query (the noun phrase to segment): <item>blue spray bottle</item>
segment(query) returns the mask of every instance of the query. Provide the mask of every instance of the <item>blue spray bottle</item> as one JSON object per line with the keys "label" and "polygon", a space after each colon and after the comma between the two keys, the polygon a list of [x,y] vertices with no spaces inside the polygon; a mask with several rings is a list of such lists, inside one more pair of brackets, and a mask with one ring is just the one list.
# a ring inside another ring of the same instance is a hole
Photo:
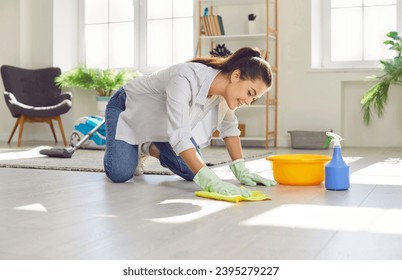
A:
{"label": "blue spray bottle", "polygon": [[334,133],[330,132],[326,132],[326,134],[330,140],[334,143],[333,148],[334,148],[333,155],[331,160],[325,167],[325,186],[327,190],[341,191],[342,190],[348,190],[350,186],[350,169],[344,160],[341,153],[341,146],[340,142],[344,139],[338,135]]}

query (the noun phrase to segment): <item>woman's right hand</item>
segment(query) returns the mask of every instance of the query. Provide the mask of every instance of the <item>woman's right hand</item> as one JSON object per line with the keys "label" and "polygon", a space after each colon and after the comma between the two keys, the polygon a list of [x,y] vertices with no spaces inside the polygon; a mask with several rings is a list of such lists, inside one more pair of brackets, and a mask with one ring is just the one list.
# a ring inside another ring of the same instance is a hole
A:
{"label": "woman's right hand", "polygon": [[195,176],[193,180],[199,186],[206,191],[218,193],[223,195],[232,196],[236,196],[251,197],[251,191],[246,188],[240,188],[235,185],[228,182],[222,181],[210,168],[206,167],[201,168]]}

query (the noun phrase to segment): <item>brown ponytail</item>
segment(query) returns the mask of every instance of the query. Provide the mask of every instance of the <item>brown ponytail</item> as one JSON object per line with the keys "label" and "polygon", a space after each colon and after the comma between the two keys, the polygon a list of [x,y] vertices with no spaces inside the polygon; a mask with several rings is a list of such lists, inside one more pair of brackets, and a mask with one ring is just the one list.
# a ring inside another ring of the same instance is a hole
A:
{"label": "brown ponytail", "polygon": [[261,58],[261,54],[260,50],[256,48],[245,47],[238,50],[230,56],[224,58],[216,57],[194,58],[189,62],[198,62],[219,70],[223,73],[230,75],[234,70],[239,69],[241,73],[240,79],[244,80],[251,80],[253,81],[259,79],[263,80],[268,87],[270,87],[272,83],[272,71],[270,66],[268,62]]}

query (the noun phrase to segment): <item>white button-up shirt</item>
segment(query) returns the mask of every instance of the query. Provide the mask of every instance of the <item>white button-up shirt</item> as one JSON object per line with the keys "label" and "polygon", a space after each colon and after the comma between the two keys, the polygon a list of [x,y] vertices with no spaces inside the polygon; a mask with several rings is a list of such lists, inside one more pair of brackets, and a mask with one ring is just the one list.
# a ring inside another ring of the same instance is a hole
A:
{"label": "white button-up shirt", "polygon": [[147,142],[169,142],[177,155],[186,150],[194,147],[190,137],[193,137],[200,146],[206,146],[210,141],[212,132],[217,128],[220,132],[220,137],[237,136],[241,133],[237,128],[238,122],[233,110],[229,109],[224,99],[217,96],[208,97],[208,92],[213,80],[220,71],[200,63],[183,63],[158,71],[153,74],[136,78],[124,85],[126,93],[126,110],[120,114],[117,126],[116,139],[123,140],[130,144],[137,145]]}

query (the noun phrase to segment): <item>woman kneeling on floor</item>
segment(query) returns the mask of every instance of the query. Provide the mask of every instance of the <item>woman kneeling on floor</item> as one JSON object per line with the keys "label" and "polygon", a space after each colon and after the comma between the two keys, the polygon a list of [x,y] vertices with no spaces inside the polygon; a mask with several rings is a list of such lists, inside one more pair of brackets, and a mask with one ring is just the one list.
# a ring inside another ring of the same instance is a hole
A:
{"label": "woman kneeling on floor", "polygon": [[[136,174],[141,174],[143,155],[150,155],[158,158],[161,164],[186,180],[193,181],[204,190],[225,195],[241,195],[248,198],[252,191],[221,180],[202,160],[199,149],[209,144],[213,131],[218,130],[232,160],[230,167],[237,179],[244,185],[251,186],[258,184],[273,186],[275,182],[250,172],[245,166],[238,129],[238,122],[234,112],[239,107],[251,104],[267,92],[272,83],[272,72],[269,63],[261,58],[259,49],[243,48],[226,58],[213,57],[207,58],[196,58],[188,62],[175,65],[148,75],[131,80],[115,93],[108,103],[105,114],[106,122],[106,148],[104,160],[104,166],[107,177],[114,182],[124,182],[130,179]],[[198,136],[193,135],[196,131]]]}

